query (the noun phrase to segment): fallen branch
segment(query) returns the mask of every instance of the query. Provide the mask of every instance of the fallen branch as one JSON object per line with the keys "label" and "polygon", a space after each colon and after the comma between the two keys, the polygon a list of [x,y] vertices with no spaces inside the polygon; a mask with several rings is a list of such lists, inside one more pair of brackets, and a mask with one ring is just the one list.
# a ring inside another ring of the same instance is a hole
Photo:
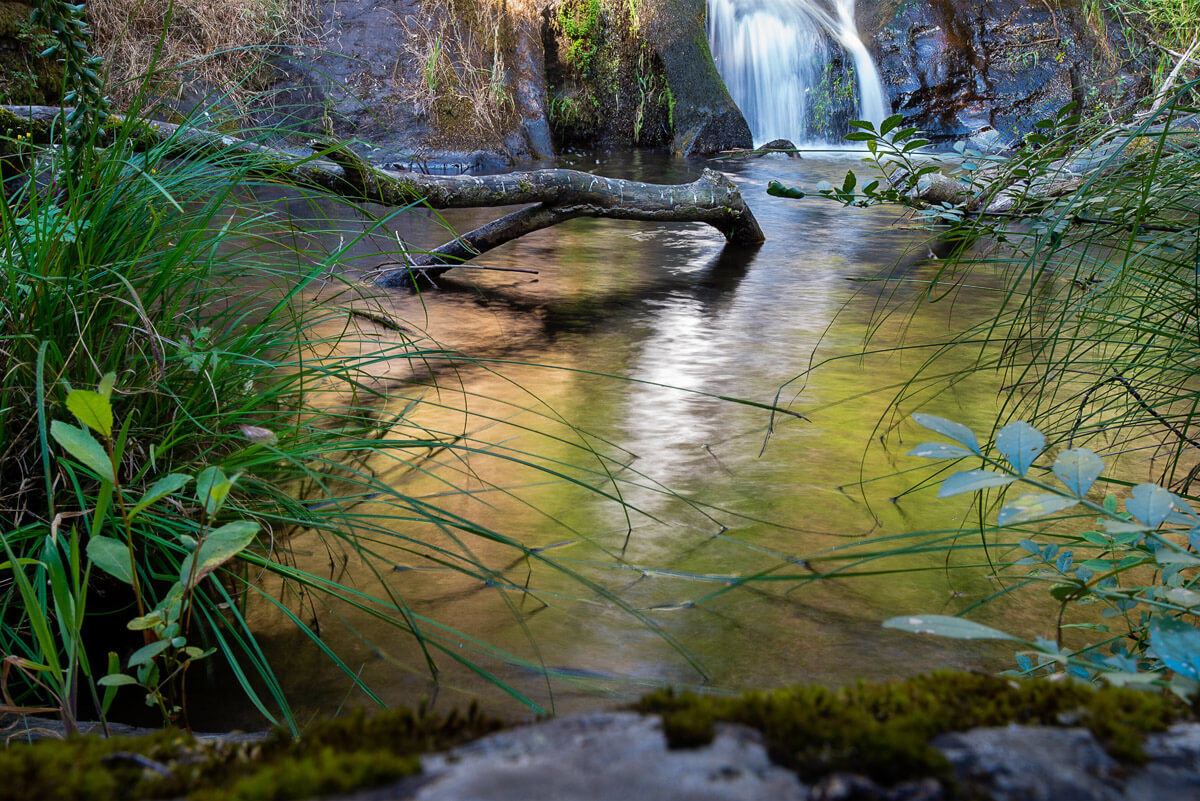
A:
{"label": "fallen branch", "polygon": [[[165,145],[174,156],[204,153],[247,153],[263,157],[269,167],[267,180],[318,189],[351,199],[393,206],[421,203],[440,209],[532,204],[433,249],[402,268],[384,272],[379,281],[385,285],[402,284],[415,268],[425,275],[437,275],[464,261],[530,232],[581,216],[661,222],[703,222],[719,230],[730,244],[759,245],[766,238],[736,186],[721,173],[707,169],[692,184],[662,185],[607,178],[573,170],[553,169],[484,176],[439,176],[383,170],[368,164],[341,143],[314,142],[315,156],[301,156],[272,146],[183,125],[154,121],[136,121],[132,135],[135,147],[146,148]],[[61,117],[69,108],[0,106],[0,131],[28,135],[34,143],[53,144],[62,132]],[[98,145],[108,144],[126,120],[116,116]]]}

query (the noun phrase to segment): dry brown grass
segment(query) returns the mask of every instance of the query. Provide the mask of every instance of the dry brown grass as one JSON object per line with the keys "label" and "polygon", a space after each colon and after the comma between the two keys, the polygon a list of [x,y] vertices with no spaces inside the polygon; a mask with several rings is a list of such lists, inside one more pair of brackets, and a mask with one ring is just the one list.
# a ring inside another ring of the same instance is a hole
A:
{"label": "dry brown grass", "polygon": [[496,143],[511,129],[516,110],[512,87],[515,66],[512,62],[518,28],[525,18],[519,4],[496,0],[423,0],[418,16],[397,21],[405,33],[406,63],[398,63],[394,80],[401,88],[404,100],[428,116],[438,134],[450,144]]}
{"label": "dry brown grass", "polygon": [[118,106],[126,105],[138,93],[143,77],[153,72],[151,90],[160,96],[177,93],[184,82],[192,82],[206,89],[219,89],[232,103],[239,103],[253,93],[255,77],[266,47],[302,43],[310,24],[306,0],[125,0],[90,0],[85,7],[94,31],[96,45],[108,68],[111,95]]}

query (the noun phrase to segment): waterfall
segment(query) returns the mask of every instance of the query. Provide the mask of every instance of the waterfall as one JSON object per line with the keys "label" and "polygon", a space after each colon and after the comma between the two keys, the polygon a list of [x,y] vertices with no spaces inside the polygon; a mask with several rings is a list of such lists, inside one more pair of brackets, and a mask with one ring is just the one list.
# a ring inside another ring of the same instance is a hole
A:
{"label": "waterfall", "polygon": [[708,38],[716,64],[734,100],[745,116],[757,145],[782,137],[798,143],[842,140],[848,119],[869,119],[879,124],[888,113],[878,72],[858,33],[854,18],[855,0],[708,0]]}

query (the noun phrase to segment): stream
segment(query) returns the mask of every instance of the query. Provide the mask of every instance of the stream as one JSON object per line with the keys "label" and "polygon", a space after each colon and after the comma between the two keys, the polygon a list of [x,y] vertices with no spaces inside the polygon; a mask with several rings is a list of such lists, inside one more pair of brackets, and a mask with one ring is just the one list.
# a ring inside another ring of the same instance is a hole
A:
{"label": "stream", "polygon": [[[846,209],[822,199],[787,200],[764,194],[769,179],[807,187],[860,167],[857,153],[831,153],[716,164],[737,181],[768,237],[757,251],[730,249],[709,226],[578,220],[527,236],[481,257],[480,264],[539,272],[451,271],[437,290],[376,292],[374,307],[471,359],[377,366],[376,378],[411,422],[453,444],[413,467],[383,462],[372,467],[390,485],[540,551],[530,560],[488,539],[397,520],[374,568],[303,533],[288,543],[298,566],[379,595],[385,581],[410,609],[462,631],[462,655],[490,673],[485,678],[442,653],[435,686],[415,639],[351,608],[317,609],[322,638],[389,704],[412,706],[425,697],[444,709],[477,699],[489,712],[527,717],[530,708],[497,686],[501,682],[544,710],[569,711],[624,702],[663,684],[729,691],[810,682],[832,684],[897,677],[942,667],[996,671],[1012,665],[1011,647],[910,636],[879,627],[889,616],[921,612],[954,613],[996,590],[976,543],[953,535],[967,504],[936,500],[931,490],[891,500],[919,482],[926,461],[904,455],[919,442],[939,438],[889,410],[898,387],[918,373],[921,349],[833,361],[796,381],[815,361],[862,350],[869,329],[874,350],[931,342],[986,311],[992,295],[986,281],[959,291],[951,302],[913,306],[913,296],[933,270],[917,233],[899,227],[895,208]],[[269,604],[257,603],[249,614],[302,716],[367,702],[328,659]],[[647,152],[568,155],[560,165],[655,182],[690,182],[704,165]],[[986,375],[939,394],[920,408],[987,430],[993,417],[998,380]],[[1018,634],[1046,634],[1047,615],[1030,599],[1008,597],[972,615]],[[948,531],[929,552],[855,565],[845,553],[888,551],[904,543],[864,541],[922,530]],[[428,247],[446,236],[432,212],[410,212],[395,219],[396,234]],[[446,553],[465,553],[503,578],[489,582],[445,568]],[[358,244],[359,270],[378,265],[386,235]],[[496,209],[444,213],[459,231],[496,216]],[[805,420],[716,396],[769,404],[777,402]],[[885,271],[904,273],[913,285],[873,281]],[[480,653],[472,637],[525,663]],[[816,574],[840,569],[858,575],[814,580]],[[435,560],[418,540],[446,549]],[[364,223],[342,217],[349,234]]]}

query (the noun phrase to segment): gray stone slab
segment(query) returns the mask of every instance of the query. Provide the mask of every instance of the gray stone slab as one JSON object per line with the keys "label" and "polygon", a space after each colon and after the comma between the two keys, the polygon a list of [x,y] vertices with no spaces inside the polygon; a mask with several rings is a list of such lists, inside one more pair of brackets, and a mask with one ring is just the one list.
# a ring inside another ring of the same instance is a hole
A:
{"label": "gray stone slab", "polygon": [[757,733],[741,726],[718,726],[715,741],[703,748],[668,751],[658,717],[624,713],[603,713],[555,720],[495,734],[445,754],[423,758],[426,774],[419,788],[395,788],[396,794],[371,798],[420,801],[636,801],[802,801],[809,794],[794,774],[771,763]]}
{"label": "gray stone slab", "polygon": [[1004,728],[985,728],[939,736],[932,743],[947,756],[959,781],[966,787],[985,792],[998,801],[1118,801],[1123,798],[1120,765],[1101,747],[1088,730],[1010,725]]}

